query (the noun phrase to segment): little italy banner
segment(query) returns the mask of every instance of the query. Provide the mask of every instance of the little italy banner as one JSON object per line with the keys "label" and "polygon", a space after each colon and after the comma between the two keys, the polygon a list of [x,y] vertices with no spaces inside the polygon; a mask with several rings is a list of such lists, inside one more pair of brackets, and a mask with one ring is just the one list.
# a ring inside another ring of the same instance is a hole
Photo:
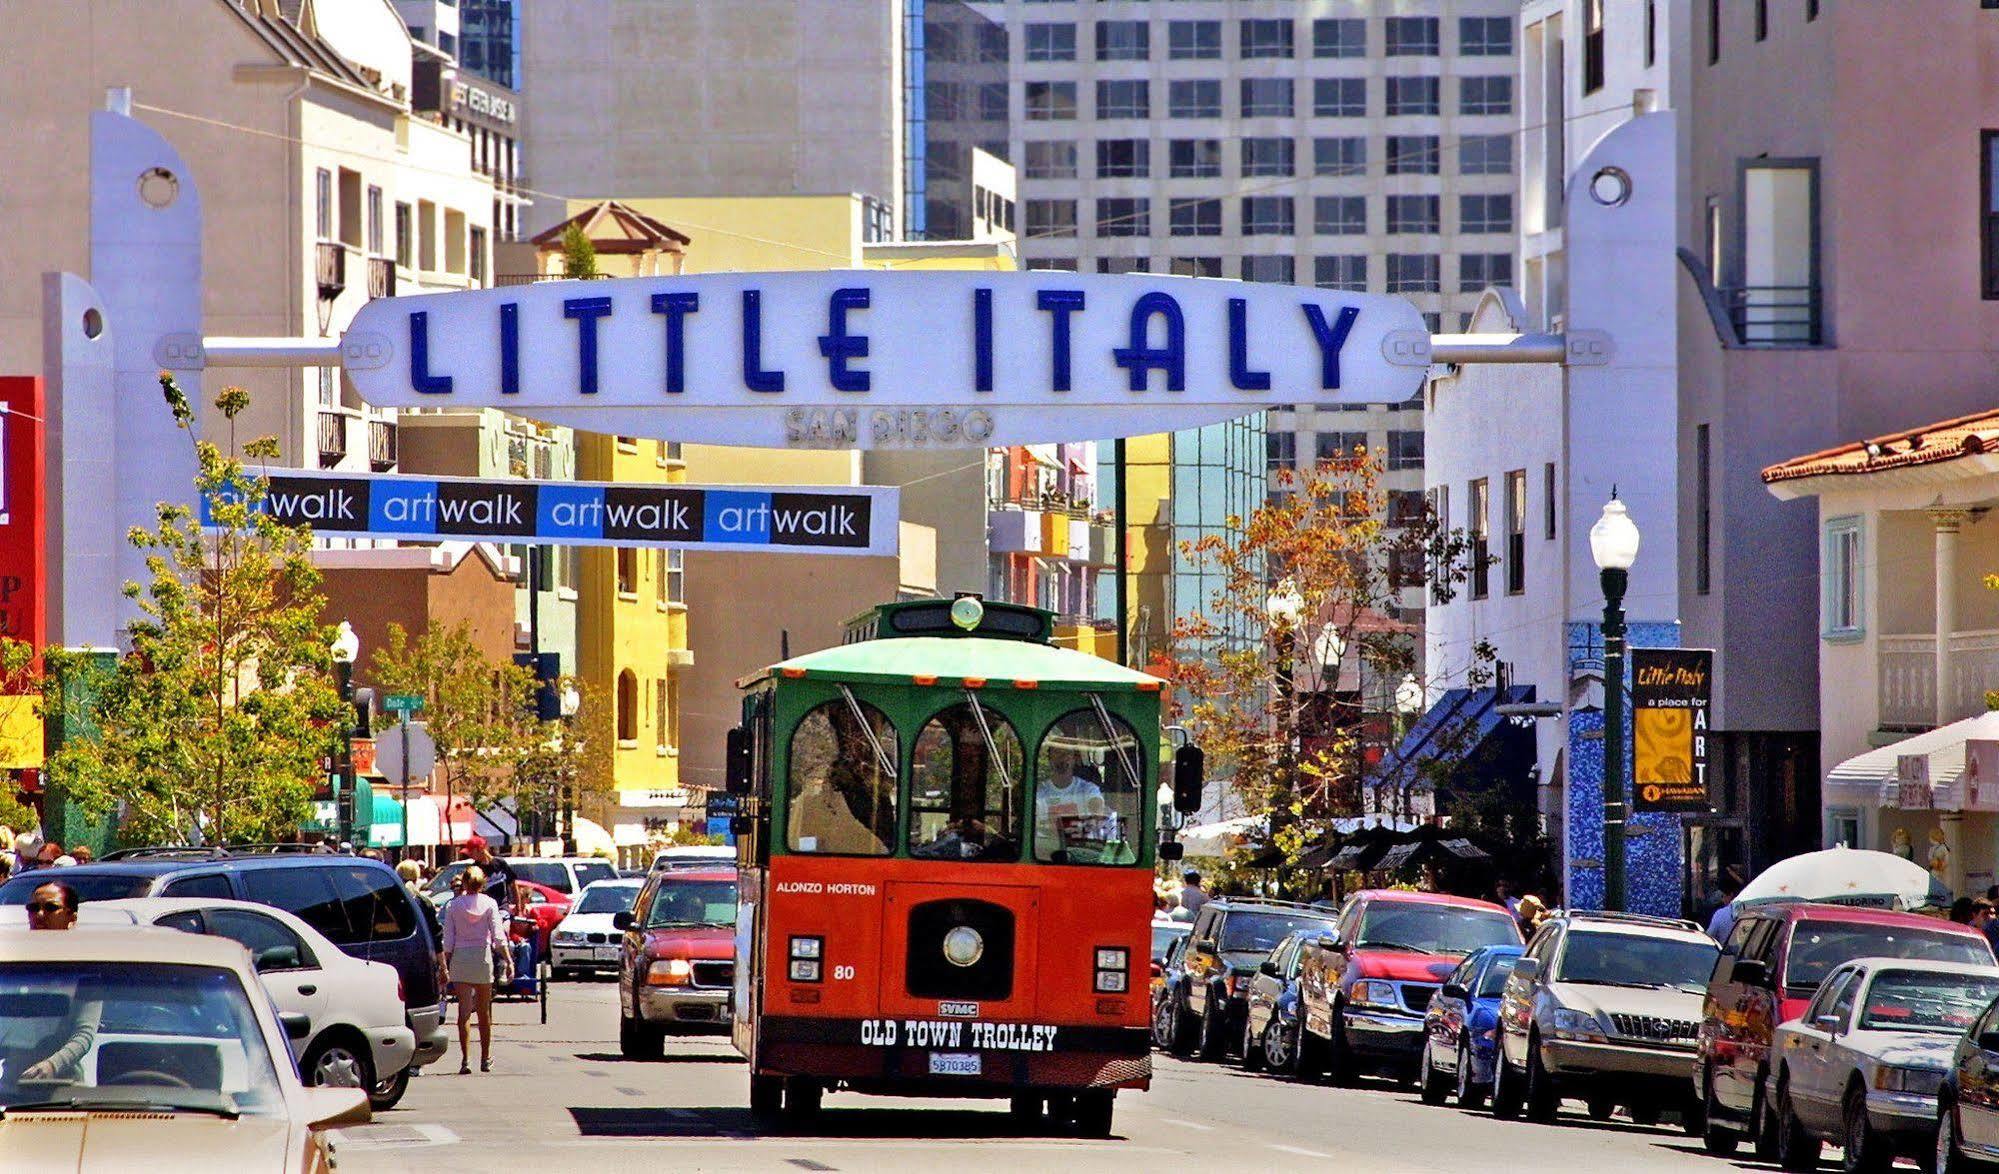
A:
{"label": "little italy banner", "polygon": [[[761,548],[788,553],[894,555],[898,549],[899,491],[896,487],[658,485],[349,474],[287,470],[269,474],[264,510],[285,525],[309,525],[316,534],[413,540],[737,550]],[[210,502],[203,501],[203,524],[214,525]]]}

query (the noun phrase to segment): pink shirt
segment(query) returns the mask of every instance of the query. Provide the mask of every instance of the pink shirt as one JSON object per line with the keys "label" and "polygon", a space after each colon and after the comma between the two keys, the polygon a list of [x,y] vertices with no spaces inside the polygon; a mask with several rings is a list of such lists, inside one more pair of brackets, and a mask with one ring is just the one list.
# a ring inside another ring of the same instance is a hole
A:
{"label": "pink shirt", "polygon": [[443,951],[448,954],[457,948],[505,948],[507,940],[498,904],[482,892],[455,896],[445,907],[443,917]]}

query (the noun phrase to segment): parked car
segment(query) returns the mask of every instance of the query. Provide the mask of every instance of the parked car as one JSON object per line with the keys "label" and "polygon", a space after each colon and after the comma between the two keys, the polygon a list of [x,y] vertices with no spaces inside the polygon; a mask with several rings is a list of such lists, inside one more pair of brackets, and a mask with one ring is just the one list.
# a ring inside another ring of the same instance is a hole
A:
{"label": "parked car", "polygon": [[17,1027],[46,1021],[45,1033],[72,1030],[88,1012],[78,1004],[80,990],[95,1004],[96,1029],[81,1060],[52,1080],[25,1080],[19,1075],[40,1057],[14,1040],[0,1046],[0,1152],[17,1167],[77,1170],[146,1170],[166,1167],[321,1174],[333,1164],[325,1130],[369,1121],[368,1099],[361,1089],[304,1086],[288,1057],[287,1032],[307,1030],[303,1018],[279,1013],[257,981],[248,953],[233,940],[148,929],[77,928],[63,934],[0,929],[0,1020]]}
{"label": "parked car", "polygon": [[1156,972],[1172,943],[1187,936],[1192,928],[1192,922],[1178,921],[1155,916],[1151,924],[1151,958]]}
{"label": "parked car", "polygon": [[571,911],[572,903],[568,895],[536,882],[522,880],[521,887],[526,900],[524,904],[517,905],[514,916],[517,923],[523,920],[532,923],[538,950],[546,956],[552,945],[552,938],[555,928]]}
{"label": "parked car", "polygon": [[1424,1045],[1419,1064],[1418,1087],[1425,1104],[1441,1104],[1454,1094],[1462,1108],[1477,1108],[1491,1087],[1497,1051],[1498,1015],[1504,987],[1525,947],[1509,944],[1479,948],[1468,955],[1432,998],[1425,1015]]}
{"label": "parked car", "polygon": [[630,911],[643,882],[638,880],[611,879],[594,882],[584,889],[565,917],[557,923],[552,934],[550,959],[553,976],[560,979],[582,972],[598,970],[617,971],[620,958],[621,933],[613,923],[615,914]]}
{"label": "parked car", "polygon": [[651,871],[733,869],[737,858],[737,849],[724,845],[681,845],[664,849],[654,856],[651,866]]}
{"label": "parked car", "polygon": [[1424,1016],[1433,995],[1466,955],[1482,946],[1520,943],[1518,924],[1503,906],[1466,898],[1396,890],[1362,890],[1346,900],[1326,934],[1305,944],[1301,952],[1300,1001],[1303,1014],[1298,1068],[1303,1076],[1325,1071],[1337,1083],[1348,1083],[1364,1069],[1413,1080],[1424,1039]]}
{"label": "parked car", "polygon": [[1170,1051],[1175,1051],[1174,1031],[1179,1021],[1177,1012],[1178,992],[1184,985],[1184,963],[1188,938],[1183,935],[1171,941],[1161,961],[1155,964],[1150,993],[1152,1042],[1155,1047]]}
{"label": "parked car", "polygon": [[630,1059],[659,1059],[667,1033],[726,1033],[730,1027],[730,1002],[734,973],[734,929],[737,911],[737,873],[730,871],[662,870],[646,881],[629,912],[614,914],[614,923],[622,934],[619,975],[620,1049]]}
{"label": "parked car", "polygon": [[1937,1150],[1938,1092],[1960,1039],[1999,994],[1999,967],[1892,959],[1864,959],[1840,965],[1825,979],[1799,1019],[1780,1024],[1773,1037],[1774,1083],[1772,1091],[1779,1167],[1789,1171],[1815,1168],[1825,1139],[1844,1146],[1847,1171],[1886,1171],[1897,1155],[1926,1160]]}
{"label": "parked car", "polygon": [[1322,931],[1315,925],[1289,934],[1260,966],[1248,985],[1245,1000],[1243,1040],[1240,1049],[1244,1068],[1252,1071],[1267,1067],[1276,1073],[1294,1073],[1299,1052],[1298,980],[1302,947]]}
{"label": "parked car", "polygon": [[[417,1041],[412,1067],[421,1068],[444,1056],[447,1047],[436,964],[440,934],[389,866],[367,858],[311,853],[278,853],[210,848],[151,848],[122,851],[93,864],[63,868],[60,878],[77,892],[80,903],[139,896],[249,901],[294,913],[349,956],[392,965],[401,979],[405,1014]],[[36,869],[0,883],[0,905],[23,905],[46,876]],[[379,1083],[373,1094],[386,1097],[391,1090]]]}
{"label": "parked car", "polygon": [[1827,904],[1791,903],[1751,907],[1741,914],[1724,942],[1720,958],[1706,985],[1697,1044],[1696,1090],[1704,1107],[1706,1148],[1719,1155],[1732,1154],[1746,1135],[1756,1140],[1760,1157],[1774,1158],[1775,1135],[1765,1098],[1777,1025],[1800,1016],[1824,979],[1839,965],[1863,957],[1887,957],[1993,965],[1993,951],[1982,934],[1965,926],[1913,914]]}
{"label": "parked car", "polygon": [[1956,1042],[1938,1091],[1937,1136],[1931,1160],[1922,1164],[1934,1174],[1964,1174],[1968,1171],[1999,1169],[1999,998],[1983,1009],[1968,1030]]}
{"label": "parked car", "polygon": [[1570,911],[1556,914],[1542,924],[1506,982],[1499,1013],[1499,1052],[1490,1104],[1496,1117],[1524,1114],[1533,1121],[1552,1121],[1565,1095],[1584,1099],[1591,1117],[1605,1119],[1621,1105],[1640,1123],[1655,1122],[1663,1109],[1677,1112],[1689,1133],[1699,1133],[1698,1105],[1686,1081],[1693,1062],[1703,992],[1719,951],[1714,942],[1693,922],[1630,914]]}
{"label": "parked car", "polygon": [[378,1111],[394,1107],[407,1089],[416,1040],[406,1018],[395,967],[350,957],[298,916],[267,905],[199,898],[138,898],[92,903],[96,909],[128,912],[141,924],[231,939],[248,949],[258,977],[280,1012],[303,1015],[310,1027],[297,1046],[299,1074],[308,1086],[354,1087],[371,1090],[371,1106]]}
{"label": "parked car", "polygon": [[[599,880],[615,878],[618,871],[613,863],[607,860],[581,857],[547,858],[509,856],[504,858],[519,880],[541,885],[558,893],[567,901],[589,884]],[[425,896],[436,906],[443,906],[455,895],[452,886],[458,876],[474,862],[460,859],[441,867],[424,888]]]}
{"label": "parked car", "polygon": [[1322,929],[1332,925],[1332,911],[1296,903],[1253,898],[1230,897],[1211,900],[1202,906],[1195,919],[1184,961],[1185,976],[1175,1002],[1176,1021],[1171,1033],[1176,1054],[1193,1053],[1204,1059],[1220,1059],[1241,1041],[1246,991],[1263,961],[1285,936],[1301,928]]}

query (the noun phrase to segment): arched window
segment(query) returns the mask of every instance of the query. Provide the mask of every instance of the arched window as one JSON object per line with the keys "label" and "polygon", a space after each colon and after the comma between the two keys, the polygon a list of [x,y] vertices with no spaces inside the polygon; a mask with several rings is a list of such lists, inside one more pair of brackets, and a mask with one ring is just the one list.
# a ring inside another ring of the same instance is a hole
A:
{"label": "arched window", "polygon": [[994,709],[968,701],[936,713],[919,731],[912,753],[909,844],[911,856],[960,860],[1019,860],[1021,842],[1024,754],[1015,728]]}
{"label": "arched window", "polygon": [[1146,771],[1142,744],[1125,720],[1093,708],[1068,712],[1043,737],[1036,760],[1034,859],[1053,863],[1128,864],[1137,862]]}
{"label": "arched window", "polygon": [[616,723],[617,739],[621,742],[636,742],[638,735],[639,694],[637,678],[633,670],[627,669],[619,673],[616,696]]}
{"label": "arched window", "polygon": [[896,730],[881,711],[864,702],[845,698],[824,703],[806,714],[792,735],[789,753],[789,795],[785,841],[792,852],[844,855],[888,855],[896,836],[899,745]]}

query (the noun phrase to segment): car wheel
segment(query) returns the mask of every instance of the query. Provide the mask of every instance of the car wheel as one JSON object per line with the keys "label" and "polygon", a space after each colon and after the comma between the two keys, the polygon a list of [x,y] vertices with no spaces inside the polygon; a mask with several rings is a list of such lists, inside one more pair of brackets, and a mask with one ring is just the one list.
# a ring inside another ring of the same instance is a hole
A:
{"label": "car wheel", "polygon": [[1493,1090],[1491,1094],[1490,1109],[1495,1118],[1510,1119],[1518,1116],[1521,1106],[1519,1080],[1506,1060],[1502,1045],[1495,1058]]}
{"label": "car wheel", "polygon": [[1721,1157],[1729,1157],[1736,1153],[1742,1139],[1740,1133],[1718,1122],[1718,1107],[1713,1088],[1713,1071],[1711,1066],[1703,1065],[1701,1083],[1703,1129],[1702,1134],[1703,1145],[1708,1153]]}
{"label": "car wheel", "polygon": [[1038,1095],[1013,1095],[1009,1101],[1009,1114],[1016,1125],[1023,1129],[1032,1129],[1039,1126],[1043,1117],[1044,1099]]}
{"label": "car wheel", "polygon": [[371,1110],[379,1112],[393,1108],[403,1097],[407,1091],[412,1069],[406,1065],[391,1076],[376,1082],[370,1091],[369,1098]]}
{"label": "car wheel", "polygon": [[1889,1168],[1893,1164],[1894,1155],[1886,1140],[1872,1128],[1868,1116],[1864,1090],[1857,1085],[1848,1092],[1842,1107],[1843,1141],[1842,1169],[1850,1174],[1876,1174]]}
{"label": "car wheel", "polygon": [[1287,1074],[1292,1071],[1295,1055],[1288,1035],[1281,1020],[1273,1016],[1266,1026],[1261,1047],[1267,1068],[1273,1073]]}
{"label": "car wheel", "polygon": [[1171,1050],[1171,1036],[1173,1024],[1173,1005],[1169,994],[1164,992],[1153,1002],[1151,1032],[1153,1045],[1163,1050]]}
{"label": "car wheel", "polygon": [[1787,1171],[1808,1171],[1816,1169],[1822,1152],[1822,1143],[1807,1132],[1795,1113],[1786,1082],[1780,1078],[1777,1096],[1772,1110],[1776,1135],[1776,1160],[1780,1169]]}
{"label": "car wheel", "polygon": [[1948,1099],[1940,1101],[1935,1150],[1928,1167],[1932,1174],[1962,1174],[1971,1168],[1970,1164],[1958,1151],[1955,1107]]}
{"label": "car wheel", "polygon": [[1530,1037],[1524,1083],[1522,1103],[1523,1114],[1527,1120],[1539,1123],[1547,1123],[1555,1120],[1560,1099],[1551,1076],[1547,1071],[1541,1057],[1538,1037]]}
{"label": "car wheel", "polygon": [[1616,1102],[1605,1097],[1595,1097],[1588,1100],[1587,1105],[1587,1113],[1590,1118],[1597,1121],[1606,1121],[1614,1114],[1616,1107]]}
{"label": "car wheel", "polygon": [[316,1043],[309,1049],[300,1065],[303,1082],[309,1086],[373,1089],[375,1082],[371,1057],[363,1050],[337,1037]]}
{"label": "car wheel", "polygon": [[1171,1027],[1169,1034],[1168,1050],[1175,1056],[1186,1058],[1193,1052],[1200,1023],[1186,1007],[1183,998],[1172,998]]}
{"label": "car wheel", "polygon": [[786,1118],[794,1124],[803,1124],[817,1116],[821,1106],[823,1087],[815,1078],[793,1077],[785,1080],[783,1096],[783,1111]]}
{"label": "car wheel", "polygon": [[1082,1136],[1088,1138],[1108,1138],[1112,1133],[1115,1091],[1093,1089],[1076,1094],[1074,1119],[1077,1131]]}
{"label": "car wheel", "polygon": [[620,1017],[619,1041],[621,1054],[627,1059],[645,1061],[662,1059],[664,1052],[664,1029],[627,1017]]}
{"label": "car wheel", "polygon": [[1473,1109],[1479,1106],[1483,1098],[1482,1090],[1475,1081],[1470,1046],[1467,1041],[1460,1041],[1457,1051],[1457,1067],[1455,1094],[1459,1107],[1463,1109]]}
{"label": "car wheel", "polygon": [[1660,1119],[1660,1111],[1657,1105],[1641,1102],[1627,1107],[1627,1111],[1633,1122],[1641,1126],[1648,1127],[1657,1125]]}
{"label": "car wheel", "polygon": [[1351,1086],[1358,1080],[1354,1062],[1347,1042],[1343,1008],[1335,1007],[1330,1020],[1330,1035],[1325,1052],[1325,1072],[1329,1082],[1336,1086]]}
{"label": "car wheel", "polygon": [[1327,1044],[1308,1029],[1301,1018],[1297,1026],[1293,1040],[1296,1053],[1292,1071],[1293,1077],[1302,1082],[1316,1081],[1325,1071]]}
{"label": "car wheel", "polygon": [[1418,1083],[1419,1097],[1424,1104],[1433,1106],[1445,1104],[1451,1089],[1448,1078],[1435,1070],[1431,1056],[1431,1045],[1426,1041],[1421,1051],[1419,1060]]}
{"label": "car wheel", "polygon": [[782,1077],[753,1074],[750,1079],[750,1111],[753,1121],[762,1124],[768,1124],[778,1116],[782,1107],[784,1084]]}
{"label": "car wheel", "polygon": [[1199,1020],[1197,1058],[1206,1061],[1225,1059],[1227,1051],[1224,1022],[1226,1017],[1225,1004],[1220,1002],[1214,993],[1210,991],[1204,1011]]}
{"label": "car wheel", "polygon": [[1266,1063],[1266,1057],[1259,1038],[1251,1030],[1248,1016],[1246,1014],[1241,1045],[1241,1064],[1245,1071],[1254,1072],[1262,1070]]}
{"label": "car wheel", "polygon": [[1752,1106],[1752,1129],[1753,1153],[1758,1160],[1775,1163],[1777,1151],[1777,1132],[1776,1119],[1766,1092],[1767,1082],[1759,1072],[1756,1094]]}

